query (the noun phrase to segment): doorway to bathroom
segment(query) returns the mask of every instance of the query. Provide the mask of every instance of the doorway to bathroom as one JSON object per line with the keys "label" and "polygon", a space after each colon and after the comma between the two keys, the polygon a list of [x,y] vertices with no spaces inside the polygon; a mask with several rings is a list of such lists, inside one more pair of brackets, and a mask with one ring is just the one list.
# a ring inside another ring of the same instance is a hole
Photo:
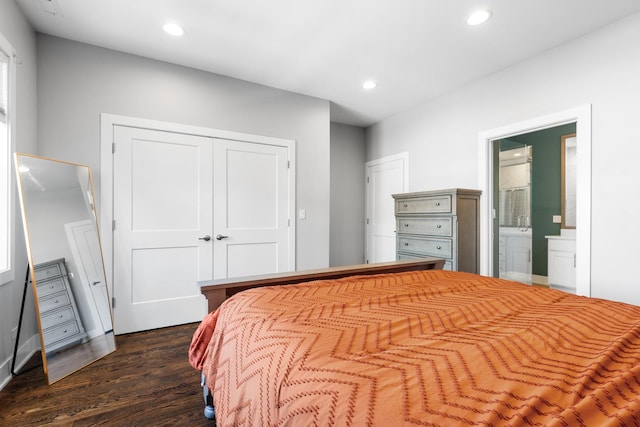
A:
{"label": "doorway to bathroom", "polygon": [[[562,138],[577,132],[575,122],[493,140],[492,149],[494,154],[493,171],[494,234],[493,251],[493,275],[527,284],[548,285],[549,268],[548,247],[548,236],[557,236],[575,233],[575,227],[571,230],[563,230],[563,195],[564,171],[562,157]],[[575,181],[575,176],[570,179]]]}
{"label": "doorway to bathroom", "polygon": [[[478,156],[479,188],[482,192],[480,211],[481,215],[480,240],[480,275],[493,276],[498,267],[497,255],[494,250],[499,233],[495,225],[497,216],[494,198],[497,186],[494,165],[497,161],[494,141],[575,122],[576,128],[575,185],[576,216],[575,221],[575,254],[572,264],[574,271],[576,295],[591,296],[591,190],[592,108],[590,103],[572,108],[478,132],[479,151]],[[538,185],[534,176],[531,189],[535,189]],[[531,223],[535,231],[535,218]],[[535,261],[535,252],[532,257]]]}

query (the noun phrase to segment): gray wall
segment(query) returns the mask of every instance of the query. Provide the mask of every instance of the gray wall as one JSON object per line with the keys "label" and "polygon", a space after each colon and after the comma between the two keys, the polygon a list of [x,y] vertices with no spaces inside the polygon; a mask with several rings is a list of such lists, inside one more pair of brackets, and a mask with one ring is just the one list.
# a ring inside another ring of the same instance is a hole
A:
{"label": "gray wall", "polygon": [[360,264],[364,262],[365,233],[364,219],[365,215],[365,129],[331,122],[331,166],[330,170],[331,190],[330,241],[330,265],[334,266]]}
{"label": "gray wall", "polygon": [[[16,71],[17,90],[16,121],[15,135],[16,139],[15,151],[32,152],[36,149],[37,124],[36,115],[36,44],[35,35],[14,1],[1,1],[0,6],[0,32],[12,45],[16,52],[18,64]],[[20,211],[17,198],[14,197],[15,205],[12,224],[15,240],[14,260],[15,280],[4,284],[0,283],[0,389],[10,378],[11,359],[13,355],[13,345],[11,341],[12,329],[17,328],[26,269],[28,263]],[[29,344],[38,345],[37,325],[33,300],[33,295],[29,289],[20,343],[23,351],[29,351]],[[19,363],[28,355],[20,353],[17,359]]]}
{"label": "gray wall", "polygon": [[226,77],[45,35],[39,34],[37,39],[38,55],[38,153],[43,155],[89,165],[95,178],[96,192],[100,187],[100,113],[107,113],[296,140],[297,161],[297,207],[307,209],[307,219],[297,222],[297,269],[323,268],[329,265],[330,153],[330,122],[328,101],[301,95]]}
{"label": "gray wall", "polygon": [[590,104],[592,108],[592,171],[591,296],[640,304],[640,268],[636,246],[640,239],[640,229],[632,225],[640,210],[640,169],[637,165],[640,154],[640,128],[637,123],[640,106],[640,56],[637,42],[640,38],[640,13],[571,42],[404,113],[385,119],[368,130],[367,159],[373,159],[408,150],[410,157],[410,190],[458,187],[479,188],[479,132],[485,131]]}

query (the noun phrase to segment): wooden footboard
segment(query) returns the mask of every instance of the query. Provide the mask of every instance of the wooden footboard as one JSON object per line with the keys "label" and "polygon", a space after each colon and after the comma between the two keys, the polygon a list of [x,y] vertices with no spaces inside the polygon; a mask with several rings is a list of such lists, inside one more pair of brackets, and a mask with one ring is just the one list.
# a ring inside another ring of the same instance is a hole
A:
{"label": "wooden footboard", "polygon": [[424,258],[416,260],[346,266],[326,268],[322,269],[277,273],[264,275],[232,278],[197,282],[207,299],[209,312],[213,311],[219,307],[225,299],[240,291],[257,287],[268,286],[274,286],[299,283],[316,280],[333,279],[356,275],[365,275],[395,273],[420,270],[442,269],[444,265],[444,259],[436,258]]}

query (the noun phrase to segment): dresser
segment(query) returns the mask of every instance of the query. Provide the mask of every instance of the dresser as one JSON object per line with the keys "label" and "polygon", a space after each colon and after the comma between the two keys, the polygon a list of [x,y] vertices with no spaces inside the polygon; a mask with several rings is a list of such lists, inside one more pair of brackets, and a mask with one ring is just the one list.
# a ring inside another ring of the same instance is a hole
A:
{"label": "dresser", "polygon": [[64,259],[59,259],[34,266],[34,271],[42,332],[45,351],[48,354],[72,345],[85,341],[87,336],[83,326],[69,281]]}
{"label": "dresser", "polygon": [[480,190],[456,189],[407,193],[393,195],[395,206],[397,260],[414,259],[427,256],[445,258],[444,269],[479,273],[479,232]]}

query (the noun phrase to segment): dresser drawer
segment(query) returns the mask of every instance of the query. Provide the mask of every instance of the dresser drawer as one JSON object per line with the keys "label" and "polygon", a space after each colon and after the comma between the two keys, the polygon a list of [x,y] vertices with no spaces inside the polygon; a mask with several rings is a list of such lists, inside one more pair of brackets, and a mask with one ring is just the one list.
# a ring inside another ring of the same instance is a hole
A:
{"label": "dresser drawer", "polygon": [[74,321],[69,322],[43,331],[43,335],[45,346],[46,347],[57,342],[73,336],[78,334],[80,331],[78,324]]}
{"label": "dresser drawer", "polygon": [[452,246],[452,240],[448,239],[428,239],[424,238],[420,239],[400,236],[398,240],[398,251],[410,252],[422,255],[433,256],[444,258],[451,258],[453,253]]}
{"label": "dresser drawer", "polygon": [[47,329],[59,324],[64,323],[71,320],[75,320],[74,313],[71,306],[68,305],[62,309],[50,312],[41,316],[42,329]]}
{"label": "dresser drawer", "polygon": [[37,286],[37,291],[38,299],[66,289],[66,285],[63,278],[61,277],[43,282],[36,282]]}
{"label": "dresser drawer", "polygon": [[70,303],[68,292],[64,291],[52,295],[45,298],[39,298],[39,305],[40,313],[43,314],[48,311],[71,304]]}
{"label": "dresser drawer", "polygon": [[439,196],[434,196],[414,198],[396,200],[396,214],[428,213],[452,213],[452,200],[451,195],[441,195]]}
{"label": "dresser drawer", "polygon": [[399,228],[396,232],[403,234],[420,234],[451,237],[453,234],[453,217],[445,217],[443,218],[401,218],[398,220]]}
{"label": "dresser drawer", "polygon": [[34,271],[36,283],[41,280],[45,280],[53,277],[60,276],[64,274],[59,264],[56,264],[41,268]]}

